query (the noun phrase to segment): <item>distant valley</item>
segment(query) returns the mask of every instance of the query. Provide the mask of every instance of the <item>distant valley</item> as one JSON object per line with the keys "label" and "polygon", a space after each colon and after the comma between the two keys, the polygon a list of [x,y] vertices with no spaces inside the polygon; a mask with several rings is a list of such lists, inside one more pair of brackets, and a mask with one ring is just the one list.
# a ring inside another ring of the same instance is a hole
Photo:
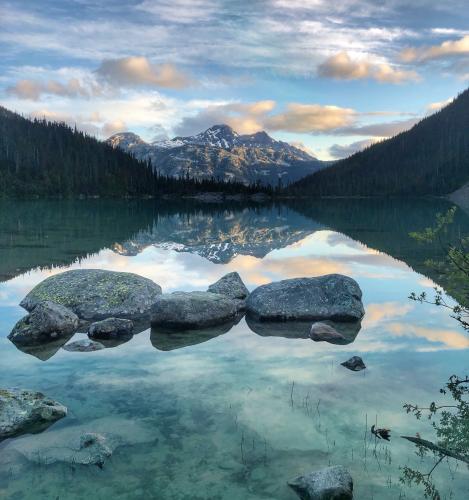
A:
{"label": "distant valley", "polygon": [[322,169],[331,163],[319,160],[302,150],[285,142],[275,140],[264,131],[249,135],[240,135],[227,125],[215,125],[201,133],[193,136],[181,137],[148,143],[132,132],[117,133],[105,141],[114,148],[119,148],[141,160],[150,161],[153,168],[161,175],[179,178],[214,179],[227,182],[234,181],[249,185],[258,184],[276,186],[280,185],[285,186]]}

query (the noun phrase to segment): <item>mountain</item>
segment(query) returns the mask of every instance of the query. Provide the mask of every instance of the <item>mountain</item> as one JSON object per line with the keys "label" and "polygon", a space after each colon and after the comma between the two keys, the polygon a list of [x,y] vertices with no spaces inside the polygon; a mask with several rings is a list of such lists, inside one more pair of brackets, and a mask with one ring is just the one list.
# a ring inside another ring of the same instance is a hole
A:
{"label": "mountain", "polygon": [[[190,195],[206,191],[213,191],[225,193],[253,193],[260,190],[242,184],[217,182],[209,179],[201,180],[167,177],[154,171],[148,161],[139,159],[121,150],[97,140],[62,123],[27,119],[0,106],[0,197],[37,196],[71,197],[82,196],[127,197],[131,196]],[[136,135],[126,134],[124,143],[128,148],[145,144]]]}
{"label": "mountain", "polygon": [[292,195],[323,196],[374,196],[411,195],[447,195],[465,185],[469,180],[469,89],[462,93],[450,104],[438,112],[422,120],[411,129],[392,138],[373,145],[364,150],[336,163],[329,168],[314,174],[293,185],[289,190]]}
{"label": "mountain", "polygon": [[150,161],[156,171],[163,175],[180,178],[215,179],[240,182],[244,184],[255,184],[259,182],[264,185],[278,186],[279,182],[284,186],[324,167],[329,163],[319,161],[304,151],[285,142],[273,139],[265,131],[249,135],[240,135],[227,125],[216,125],[194,136],[176,137],[172,139],[147,143],[134,133],[129,132],[114,134],[106,142],[114,148],[119,148],[142,160]]}

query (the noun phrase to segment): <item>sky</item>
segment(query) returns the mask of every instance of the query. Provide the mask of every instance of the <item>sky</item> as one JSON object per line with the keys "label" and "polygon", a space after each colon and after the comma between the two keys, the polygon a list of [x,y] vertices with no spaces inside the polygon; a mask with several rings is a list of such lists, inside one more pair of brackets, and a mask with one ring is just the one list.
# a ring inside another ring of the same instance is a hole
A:
{"label": "sky", "polygon": [[28,116],[64,121],[102,139],[118,132],[133,131],[148,141],[198,133],[215,124],[226,123],[242,134],[265,130],[274,137],[302,147],[320,159],[332,159],[344,157],[365,146],[409,128],[423,117],[438,110],[469,86],[469,12],[467,0],[249,0],[0,0],[0,105]]}

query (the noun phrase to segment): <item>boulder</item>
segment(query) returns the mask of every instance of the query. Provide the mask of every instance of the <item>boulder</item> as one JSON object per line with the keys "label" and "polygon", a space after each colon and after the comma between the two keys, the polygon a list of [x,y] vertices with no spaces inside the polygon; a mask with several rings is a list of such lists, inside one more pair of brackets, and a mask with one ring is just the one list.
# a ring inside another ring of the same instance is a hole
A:
{"label": "boulder", "polygon": [[361,357],[357,356],[354,356],[345,362],[341,363],[341,365],[353,371],[360,371],[366,368],[366,367]]}
{"label": "boulder", "polygon": [[90,338],[99,339],[127,338],[133,336],[134,323],[130,320],[118,318],[109,318],[107,319],[93,323],[89,326],[88,334]]}
{"label": "boulder", "polygon": [[132,319],[148,318],[151,307],[157,296],[161,294],[161,287],[149,279],[130,273],[91,269],[73,270],[49,277],[37,285],[22,301],[20,305],[30,312],[40,301],[49,300],[69,308],[81,319],[88,321],[97,320],[113,317]]}
{"label": "boulder", "polygon": [[288,482],[288,484],[298,495],[303,500],[349,500],[353,499],[353,481],[348,471],[342,466],[329,467],[300,476]]}
{"label": "boulder", "polygon": [[317,322],[312,325],[310,333],[310,338],[314,341],[318,342],[320,341],[324,341],[332,343],[346,343],[346,338],[333,327],[329,324],[322,322]]}
{"label": "boulder", "polygon": [[26,390],[12,389],[10,390],[0,389],[0,441],[9,438],[18,436],[24,434],[33,434],[43,431],[55,422],[67,415],[67,408],[59,403],[48,398],[41,393]]}
{"label": "boulder", "polygon": [[356,281],[349,277],[337,274],[333,274],[312,278],[302,278],[290,279],[263,285],[255,289],[249,296],[247,300],[247,308],[248,314],[252,314],[260,321],[284,321],[288,320],[307,321],[313,320],[318,321],[326,320],[341,321],[358,321],[364,316],[364,309],[361,299],[362,293]]}
{"label": "boulder", "polygon": [[16,344],[29,345],[39,344],[57,340],[62,337],[68,337],[75,332],[78,327],[79,321],[78,317],[71,311],[62,305],[49,301],[45,301],[37,304],[28,315],[18,321],[9,335],[8,338]]}
{"label": "boulder", "polygon": [[65,350],[71,352],[92,352],[100,350],[105,349],[104,345],[98,342],[95,342],[87,338],[83,339],[69,343],[62,347]]}
{"label": "boulder", "polygon": [[151,310],[151,326],[183,330],[197,329],[220,325],[231,321],[235,318],[238,308],[234,301],[223,295],[207,292],[195,291],[197,292],[176,292],[169,294],[165,294],[158,296]]}
{"label": "boulder", "polygon": [[237,272],[232,272],[225,275],[216,282],[208,287],[207,292],[217,293],[223,295],[235,300],[240,300],[244,301],[249,295],[249,292],[242,280],[240,276]]}

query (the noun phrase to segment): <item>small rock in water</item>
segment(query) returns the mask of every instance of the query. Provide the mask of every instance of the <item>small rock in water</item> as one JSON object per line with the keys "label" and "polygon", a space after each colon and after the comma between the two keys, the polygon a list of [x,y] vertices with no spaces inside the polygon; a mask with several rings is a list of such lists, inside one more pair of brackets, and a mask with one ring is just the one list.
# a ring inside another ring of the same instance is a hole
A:
{"label": "small rock in water", "polygon": [[31,345],[53,341],[65,336],[69,336],[77,330],[79,321],[77,316],[72,311],[61,305],[50,301],[45,301],[37,304],[29,314],[17,322],[8,337],[14,344]]}
{"label": "small rock in water", "polygon": [[357,356],[354,356],[345,362],[341,363],[341,365],[353,371],[360,371],[366,368],[366,367],[361,357]]}
{"label": "small rock in water", "polygon": [[322,322],[318,322],[313,324],[311,328],[310,335],[311,339],[316,342],[322,341],[331,342],[337,341],[347,343],[347,339],[340,333],[331,326]]}
{"label": "small rock in water", "polygon": [[329,467],[300,476],[288,482],[288,484],[298,495],[303,500],[349,500],[353,499],[353,481],[348,471],[342,466]]}
{"label": "small rock in water", "polygon": [[108,339],[132,336],[134,325],[131,320],[116,318],[110,318],[91,324],[88,331],[89,338],[104,339]]}
{"label": "small rock in water", "polygon": [[71,352],[92,352],[100,350],[105,349],[104,345],[98,342],[93,341],[87,338],[88,339],[84,339],[69,343],[62,347],[65,350]]}
{"label": "small rock in water", "polygon": [[10,390],[0,389],[0,442],[4,439],[18,436],[24,434],[32,434],[41,432],[58,420],[67,415],[67,408],[59,403],[48,398],[41,393],[25,390],[14,389]]}

